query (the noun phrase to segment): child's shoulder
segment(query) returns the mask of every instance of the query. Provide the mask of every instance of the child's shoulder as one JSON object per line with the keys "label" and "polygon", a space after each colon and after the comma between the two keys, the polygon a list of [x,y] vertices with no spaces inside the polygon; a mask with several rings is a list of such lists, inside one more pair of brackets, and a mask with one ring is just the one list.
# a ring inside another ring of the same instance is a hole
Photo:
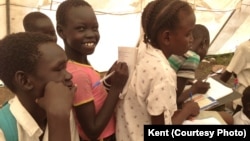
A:
{"label": "child's shoulder", "polygon": [[70,69],[75,70],[82,70],[80,71],[85,70],[94,70],[92,66],[84,64],[69,60],[67,64],[67,69],[72,70]]}
{"label": "child's shoulder", "polygon": [[67,71],[69,71],[74,77],[79,76],[83,77],[87,77],[95,75],[98,75],[99,76],[98,72],[95,71],[92,66],[84,64],[78,63],[79,62],[68,61],[67,66]]}

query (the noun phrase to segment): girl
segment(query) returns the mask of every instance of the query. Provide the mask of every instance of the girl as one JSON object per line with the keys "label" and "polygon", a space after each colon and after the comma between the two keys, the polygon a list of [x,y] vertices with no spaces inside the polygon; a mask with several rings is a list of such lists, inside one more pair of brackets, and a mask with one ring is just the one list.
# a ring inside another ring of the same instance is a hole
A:
{"label": "girl", "polygon": [[131,77],[131,81],[127,91],[122,100],[119,101],[117,111],[117,118],[116,135],[118,141],[143,141],[143,129],[144,125],[153,124],[181,124],[186,119],[191,116],[196,116],[199,112],[199,108],[198,104],[192,101],[188,102],[183,105],[182,109],[177,111],[176,98],[176,74],[169,64],[168,59],[172,54],[183,55],[190,47],[193,41],[192,33],[195,23],[195,16],[193,10],[187,2],[176,0],[156,0],[149,3],[145,8],[142,14],[142,25],[144,33],[144,41],[146,45],[145,51],[139,53],[141,53],[134,71]]}
{"label": "girl", "polygon": [[92,67],[87,59],[87,55],[92,54],[99,40],[98,23],[96,16],[90,4],[82,0],[68,0],[61,3],[57,10],[56,16],[57,22],[57,31],[60,37],[63,39],[66,53],[69,59],[67,66],[68,71],[72,73],[73,77],[73,82],[77,84],[78,88],[74,100],[74,107],[80,136],[82,140],[110,140],[114,139],[115,128],[114,109],[117,103],[119,95],[122,91],[128,77],[128,66],[124,63],[117,63],[112,67],[115,72],[111,79],[111,85],[108,95],[103,85],[93,86],[96,82],[100,81],[100,75]]}

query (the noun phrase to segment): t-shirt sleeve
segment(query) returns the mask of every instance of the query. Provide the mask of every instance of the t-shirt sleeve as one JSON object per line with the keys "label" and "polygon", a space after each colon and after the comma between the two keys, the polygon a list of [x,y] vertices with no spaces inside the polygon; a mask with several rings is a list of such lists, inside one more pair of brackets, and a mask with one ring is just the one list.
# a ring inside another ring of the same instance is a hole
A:
{"label": "t-shirt sleeve", "polygon": [[179,69],[177,73],[177,76],[180,77],[191,79],[195,79],[195,70],[197,69],[200,62],[200,56],[195,53],[196,52],[188,51],[185,55],[186,59],[182,64]]}
{"label": "t-shirt sleeve", "polygon": [[171,117],[173,116],[174,110],[175,112],[177,108],[176,103],[176,84],[173,84],[177,81],[172,79],[174,79],[171,74],[155,73],[158,75],[155,75],[154,79],[150,87],[150,91],[148,96],[147,99],[147,110],[151,116],[152,115],[154,116],[164,113],[164,116],[165,124],[171,124]]}
{"label": "t-shirt sleeve", "polygon": [[77,90],[76,91],[73,105],[76,106],[92,101],[94,98],[93,99],[92,88],[92,84],[90,79],[88,75],[83,71],[75,71],[73,74],[73,80],[72,78],[73,84],[74,82],[77,86]]}
{"label": "t-shirt sleeve", "polygon": [[227,71],[236,73],[237,74],[241,71],[243,70],[246,65],[247,61],[246,63],[246,57],[247,59],[246,55],[249,55],[245,53],[243,49],[239,48],[235,51],[235,53],[230,62],[227,68],[226,69]]}

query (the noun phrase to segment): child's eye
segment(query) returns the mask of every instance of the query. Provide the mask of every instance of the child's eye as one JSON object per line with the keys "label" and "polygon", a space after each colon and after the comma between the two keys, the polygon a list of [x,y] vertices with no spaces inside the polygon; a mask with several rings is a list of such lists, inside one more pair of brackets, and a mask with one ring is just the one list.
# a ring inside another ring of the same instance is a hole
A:
{"label": "child's eye", "polygon": [[94,27],[93,29],[94,31],[98,31],[98,27]]}
{"label": "child's eye", "polygon": [[188,32],[186,36],[188,36],[186,37],[192,36],[192,32]]}
{"label": "child's eye", "polygon": [[54,68],[55,71],[60,71],[64,69],[66,69],[66,64],[62,64]]}
{"label": "child's eye", "polygon": [[87,28],[83,27],[78,27],[79,32],[80,31],[83,31]]}

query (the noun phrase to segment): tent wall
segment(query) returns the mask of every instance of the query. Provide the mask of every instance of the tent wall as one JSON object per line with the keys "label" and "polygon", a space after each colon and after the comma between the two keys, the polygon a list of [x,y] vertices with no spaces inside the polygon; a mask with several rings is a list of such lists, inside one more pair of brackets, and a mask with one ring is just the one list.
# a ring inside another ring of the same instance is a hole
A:
{"label": "tent wall", "polygon": [[[95,11],[99,24],[99,30],[101,37],[94,54],[90,55],[89,59],[94,68],[95,68],[99,71],[106,71],[113,63],[117,58],[117,46],[126,46],[135,47],[137,44],[140,37],[140,16],[146,4],[153,0],[101,0],[86,0],[91,4]],[[210,32],[211,46],[208,51],[208,55],[233,52],[238,44],[243,41],[249,39],[250,28],[247,27],[250,25],[250,0],[182,0],[189,2],[194,8],[196,16],[196,23],[203,24],[208,28]],[[0,23],[1,27],[3,27],[0,31],[0,38],[1,38],[8,34],[23,31],[22,20],[27,13],[34,11],[39,11],[44,13],[50,17],[54,25],[56,25],[55,12],[58,6],[63,0],[0,0],[0,14],[1,18]],[[58,36],[58,44],[63,47],[63,42]]]}
{"label": "tent wall", "polygon": [[1,19],[0,22],[1,27],[0,34],[0,38],[3,38],[7,33],[7,26],[5,25],[7,25],[6,21],[7,23],[6,19],[7,15],[6,17],[6,1],[4,0],[0,0],[0,15]]}
{"label": "tent wall", "polygon": [[208,54],[222,54],[234,52],[238,45],[243,42],[249,39],[250,39],[250,27],[249,29],[250,21],[250,0],[246,1],[246,0],[241,4],[240,8],[236,9],[229,19],[224,24],[224,25],[218,33],[215,39],[211,44]]}
{"label": "tent wall", "polygon": [[6,35],[12,33],[23,31],[24,31],[22,24],[22,20],[26,14],[32,11],[37,11],[37,7],[39,7],[39,3],[41,3],[41,0],[0,0],[0,14],[1,18],[0,23],[1,27],[2,27],[0,31],[0,38],[2,38]]}

